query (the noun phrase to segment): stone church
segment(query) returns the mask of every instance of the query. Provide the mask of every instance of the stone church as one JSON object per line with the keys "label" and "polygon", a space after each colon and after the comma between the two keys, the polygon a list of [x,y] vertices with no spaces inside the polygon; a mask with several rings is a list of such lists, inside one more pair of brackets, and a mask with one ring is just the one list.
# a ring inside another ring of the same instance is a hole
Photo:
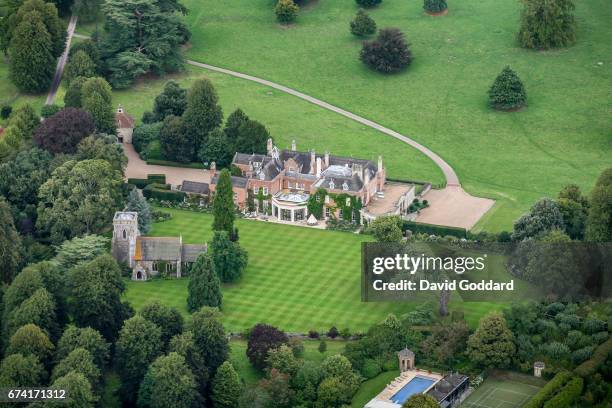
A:
{"label": "stone church", "polygon": [[180,278],[184,270],[189,268],[200,254],[207,251],[207,244],[184,244],[181,237],[147,237],[141,236],[138,226],[138,213],[121,211],[114,214],[113,225],[112,253],[117,261],[127,263],[132,269],[132,280],[146,280],[156,275],[163,274]]}

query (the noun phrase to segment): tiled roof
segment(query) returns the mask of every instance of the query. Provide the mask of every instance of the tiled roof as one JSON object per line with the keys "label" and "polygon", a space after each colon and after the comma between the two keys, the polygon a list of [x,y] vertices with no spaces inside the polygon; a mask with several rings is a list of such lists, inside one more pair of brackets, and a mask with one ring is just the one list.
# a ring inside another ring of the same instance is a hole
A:
{"label": "tiled roof", "polygon": [[200,254],[207,251],[207,244],[202,245],[198,244],[183,244],[182,251],[182,262],[195,262]]}
{"label": "tiled roof", "polygon": [[192,181],[184,180],[181,186],[180,190],[187,193],[190,193],[206,195],[210,193],[209,185],[208,183],[204,183]]}
{"label": "tiled roof", "polygon": [[137,261],[176,261],[180,259],[181,251],[181,245],[180,238],[176,237],[138,237],[136,243],[136,252],[134,258]]}
{"label": "tiled roof", "polygon": [[[247,188],[246,187],[248,181],[247,178],[235,176],[231,176],[231,180],[233,188],[234,187],[243,188]],[[219,175],[217,174],[213,176],[211,180],[211,184],[218,184]]]}
{"label": "tiled roof", "polygon": [[115,118],[117,125],[118,128],[133,128],[135,123],[134,118],[124,112],[116,112],[115,114]]}

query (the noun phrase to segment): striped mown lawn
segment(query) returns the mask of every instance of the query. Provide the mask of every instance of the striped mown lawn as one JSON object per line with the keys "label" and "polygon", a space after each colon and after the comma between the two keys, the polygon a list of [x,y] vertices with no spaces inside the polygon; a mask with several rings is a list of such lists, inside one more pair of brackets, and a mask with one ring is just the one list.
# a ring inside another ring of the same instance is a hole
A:
{"label": "striped mown lawn", "polygon": [[[349,328],[353,331],[364,331],[390,314],[402,315],[416,306],[410,303],[392,303],[388,302],[364,303],[360,302],[360,243],[370,237],[349,233],[328,231],[249,220],[238,220],[236,224],[239,229],[241,243],[249,252],[249,264],[243,278],[238,283],[223,286],[223,304],[224,324],[229,331],[238,332],[259,322],[269,323],[289,332],[304,332],[311,330],[326,331],[334,324],[338,329]],[[155,280],[147,282],[136,282],[128,281],[126,299],[138,310],[146,303],[155,299],[179,309],[187,316],[186,301],[188,279],[175,280]],[[182,236],[185,243],[200,243],[209,241],[212,235],[211,227],[212,215],[186,211],[163,209],[173,214],[172,220],[154,224],[152,236]],[[451,303],[453,309],[463,309],[470,325],[475,326],[480,318],[495,306],[487,303]]]}

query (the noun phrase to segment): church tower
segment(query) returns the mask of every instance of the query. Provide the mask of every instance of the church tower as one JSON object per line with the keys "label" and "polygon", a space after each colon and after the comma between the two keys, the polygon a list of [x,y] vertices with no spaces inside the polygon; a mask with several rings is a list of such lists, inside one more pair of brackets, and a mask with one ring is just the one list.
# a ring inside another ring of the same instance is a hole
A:
{"label": "church tower", "polygon": [[130,267],[133,267],[133,261],[136,244],[136,240],[140,233],[138,229],[138,212],[116,212],[113,221],[112,253],[115,259],[119,262],[124,262],[128,263]]}

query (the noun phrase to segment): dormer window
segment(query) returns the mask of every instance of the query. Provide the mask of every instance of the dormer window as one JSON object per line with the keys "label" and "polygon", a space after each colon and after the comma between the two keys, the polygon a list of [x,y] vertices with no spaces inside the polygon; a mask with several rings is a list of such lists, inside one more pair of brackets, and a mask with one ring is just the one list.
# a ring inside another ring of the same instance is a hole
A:
{"label": "dormer window", "polygon": [[335,185],[332,179],[329,183],[329,187],[330,189],[334,189],[335,187]]}
{"label": "dormer window", "polygon": [[345,181],[342,186],[344,191],[348,191],[349,189],[348,183]]}

